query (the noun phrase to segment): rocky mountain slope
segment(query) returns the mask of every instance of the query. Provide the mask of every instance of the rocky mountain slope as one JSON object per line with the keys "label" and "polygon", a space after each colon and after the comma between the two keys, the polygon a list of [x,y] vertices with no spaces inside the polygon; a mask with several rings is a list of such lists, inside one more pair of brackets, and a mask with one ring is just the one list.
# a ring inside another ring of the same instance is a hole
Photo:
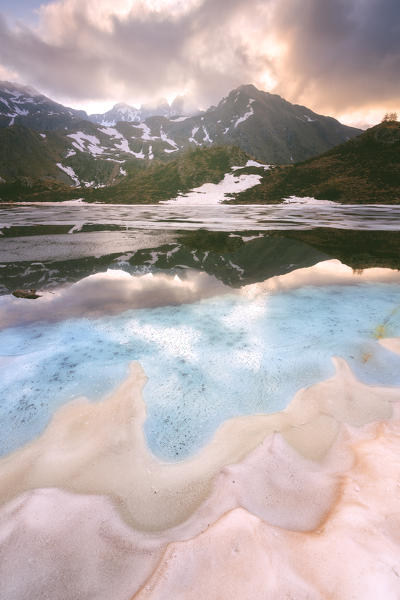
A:
{"label": "rocky mountain slope", "polygon": [[[126,105],[116,105],[112,111],[98,116],[96,122],[105,125],[114,125],[118,121],[146,122],[148,126],[163,129],[163,134],[153,131],[150,135],[163,136],[174,142],[175,148],[181,150],[191,146],[205,146],[215,144],[236,145],[263,162],[282,164],[288,164],[317,155],[359,134],[360,130],[343,125],[333,118],[316,114],[306,107],[291,104],[279,96],[261,91],[252,85],[244,85],[234,90],[216,106],[211,107],[203,113],[191,116],[181,116],[176,106],[165,103],[152,111],[144,109],[136,110]],[[148,119],[153,115],[162,116],[166,119]],[[151,141],[142,136],[145,142]]]}
{"label": "rocky mountain slope", "polygon": [[77,110],[66,107],[52,100],[30,87],[4,81],[0,83],[0,128],[12,126],[16,124],[41,131],[61,130],[72,125],[76,121],[87,118],[86,112],[82,110]]}
{"label": "rocky mountain slope", "polygon": [[400,122],[391,121],[382,123],[369,129],[361,135],[317,157],[290,167],[280,167],[264,172],[261,184],[236,195],[236,203],[277,203],[290,196],[311,197],[351,204],[381,203],[386,204],[400,204]]}
{"label": "rocky mountain slope", "polygon": [[237,145],[262,162],[278,164],[289,164],[318,154],[346,140],[359,134],[360,130],[343,125],[333,118],[319,115],[305,107],[291,104],[279,96],[261,91],[252,85],[244,85],[234,90],[215,107],[211,107],[203,115],[182,121],[174,129],[175,137],[186,136],[191,127],[191,141],[196,144],[213,143],[225,143]]}

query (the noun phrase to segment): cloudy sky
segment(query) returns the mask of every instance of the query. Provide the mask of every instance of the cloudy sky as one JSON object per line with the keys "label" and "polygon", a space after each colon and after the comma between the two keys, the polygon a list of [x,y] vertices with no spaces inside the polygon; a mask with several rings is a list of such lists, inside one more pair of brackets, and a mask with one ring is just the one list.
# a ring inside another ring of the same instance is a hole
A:
{"label": "cloudy sky", "polygon": [[230,90],[243,83],[253,83],[259,88],[279,94],[292,102],[303,104],[318,112],[335,116],[348,123],[363,124],[378,122],[386,111],[400,110],[400,0],[60,0],[49,2],[37,0],[0,0],[0,78],[28,83],[58,101],[93,112],[106,110],[117,101],[138,104],[184,93],[204,108],[216,102]]}

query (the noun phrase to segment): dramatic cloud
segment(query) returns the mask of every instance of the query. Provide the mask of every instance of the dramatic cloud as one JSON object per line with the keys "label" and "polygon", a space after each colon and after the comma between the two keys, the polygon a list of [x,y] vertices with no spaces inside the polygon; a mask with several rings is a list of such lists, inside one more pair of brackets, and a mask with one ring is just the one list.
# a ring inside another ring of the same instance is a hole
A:
{"label": "dramatic cloud", "polygon": [[374,109],[392,109],[397,107],[400,89],[400,3],[395,0],[245,0],[65,0],[42,6],[40,10],[37,29],[9,25],[3,17],[0,21],[0,64],[17,73],[21,79],[56,97],[76,102],[94,100],[146,101],[183,92],[194,97],[199,104],[205,106],[215,101],[239,84],[251,82],[262,88],[280,93],[291,101],[303,103],[321,112],[340,113]]}
{"label": "dramatic cloud", "polygon": [[275,20],[273,24],[286,48],[285,54],[280,57],[280,71],[285,74],[279,79],[279,89],[283,94],[300,102],[311,102],[325,110],[337,112],[382,105],[388,107],[400,104],[400,2],[396,0],[303,0],[283,0],[275,14]]}
{"label": "dramatic cloud", "polygon": [[200,103],[206,103],[245,81],[254,81],[268,61],[258,47],[256,51],[246,39],[249,34],[262,40],[263,30],[254,22],[254,14],[264,14],[263,2],[259,0],[248,0],[245,12],[243,0],[204,0],[200,2],[163,2],[161,10],[145,2],[123,2],[67,0],[41,8],[39,29],[34,31],[20,26],[12,31],[2,19],[0,23],[0,59],[3,64],[16,70],[23,79],[51,93],[78,99],[109,98],[148,100],[153,97],[183,91],[196,95]]}

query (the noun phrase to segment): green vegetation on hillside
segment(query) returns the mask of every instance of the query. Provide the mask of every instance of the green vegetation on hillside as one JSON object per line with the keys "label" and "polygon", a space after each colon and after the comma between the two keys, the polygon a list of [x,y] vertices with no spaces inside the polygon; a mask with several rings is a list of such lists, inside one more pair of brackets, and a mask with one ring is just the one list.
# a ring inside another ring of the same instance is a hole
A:
{"label": "green vegetation on hillside", "polygon": [[[207,182],[218,183],[233,166],[244,166],[250,156],[236,146],[222,146],[197,147],[186,152],[168,155],[168,163],[157,159],[147,160],[128,157],[123,164],[123,173],[119,161],[100,157],[95,158],[78,150],[66,159],[71,149],[71,139],[58,132],[43,134],[18,125],[0,130],[0,201],[60,201],[73,198],[82,198],[90,202],[140,204],[155,203],[175,197]],[[234,203],[277,203],[290,196],[308,196],[345,203],[375,203],[400,204],[400,122],[390,121],[381,124],[315,158],[289,166],[276,166],[268,171],[255,167],[245,167],[236,171],[236,175],[255,173],[262,176],[261,184],[235,195]],[[71,186],[72,179],[67,173],[68,169],[78,176],[82,187]]]}
{"label": "green vegetation on hillside", "polygon": [[92,190],[84,196],[87,201],[98,201],[110,203],[144,204],[157,202],[175,197],[179,193],[184,193],[207,182],[216,183],[222,179],[225,173],[229,172],[232,166],[245,164],[249,157],[243,151],[236,147],[210,147],[206,148],[198,148],[187,152],[167,164],[155,163],[147,168],[130,173],[124,180],[112,187]]}
{"label": "green vegetation on hillside", "polygon": [[[114,185],[102,188],[81,188],[71,187],[48,178],[36,179],[25,177],[21,177],[11,183],[0,183],[0,200],[7,201],[60,201],[72,198],[83,198],[89,202],[97,202],[139,204],[155,203],[175,197],[179,193],[184,193],[207,182],[216,183],[222,179],[225,173],[229,172],[232,166],[245,164],[250,157],[237,147],[219,147],[197,148],[180,155],[174,160],[166,164],[155,161],[146,167],[137,161],[133,161],[124,165],[127,171],[127,176]],[[114,169],[114,163],[106,163]]]}
{"label": "green vegetation on hillside", "polygon": [[70,179],[63,174],[55,164],[61,160],[66,147],[66,143],[62,135],[54,132],[47,133],[45,138],[35,131],[19,125],[15,125],[12,127],[0,128],[0,177],[9,181],[13,181],[19,178],[27,178],[31,183],[38,179],[50,179],[64,181],[60,176],[65,176],[65,183],[70,184]]}
{"label": "green vegetation on hillside", "polygon": [[360,204],[373,203],[400,204],[400,123],[392,121],[382,123],[368,130],[358,137],[352,139],[315,158],[288,167],[277,167],[270,171],[266,171],[260,184],[235,196],[234,203],[277,203],[290,196],[309,196],[319,199],[331,200],[343,203]]}

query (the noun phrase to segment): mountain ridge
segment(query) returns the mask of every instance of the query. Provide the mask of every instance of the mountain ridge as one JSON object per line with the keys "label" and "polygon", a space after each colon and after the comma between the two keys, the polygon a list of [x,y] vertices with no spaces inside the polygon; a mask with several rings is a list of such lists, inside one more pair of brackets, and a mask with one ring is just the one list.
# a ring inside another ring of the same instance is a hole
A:
{"label": "mountain ridge", "polygon": [[103,113],[89,115],[87,119],[94,123],[106,126],[114,126],[119,122],[123,122],[140,123],[151,117],[159,116],[169,118],[183,116],[194,116],[202,111],[196,110],[189,112],[184,112],[184,97],[178,95],[170,105],[166,99],[161,99],[155,105],[145,104],[137,108],[122,102],[116,103],[110,110]]}
{"label": "mountain ridge", "polygon": [[[236,145],[262,162],[285,164],[300,161],[323,152],[347,139],[359,134],[361,130],[346,126],[331,117],[320,115],[303,106],[292,104],[275,94],[258,90],[253,84],[240,86],[232,91],[215,106],[210,107],[203,113],[192,115],[181,115],[179,110],[180,98],[170,106],[165,102],[157,108],[142,107],[142,112],[124,104],[117,105],[108,113],[104,113],[96,124],[105,127],[115,127],[116,115],[113,111],[117,108],[117,114],[121,117],[117,125],[124,122],[143,129],[141,139],[146,150],[154,139],[172,140],[170,147],[165,149],[164,154],[197,146],[216,145]],[[18,124],[44,132],[54,130],[73,132],[80,121],[93,122],[85,112],[62,106],[37,92],[28,94],[27,89],[17,85],[13,91],[0,83],[0,128]],[[157,132],[146,130],[156,123],[161,124]],[[170,114],[149,114],[152,112],[162,112]]]}

